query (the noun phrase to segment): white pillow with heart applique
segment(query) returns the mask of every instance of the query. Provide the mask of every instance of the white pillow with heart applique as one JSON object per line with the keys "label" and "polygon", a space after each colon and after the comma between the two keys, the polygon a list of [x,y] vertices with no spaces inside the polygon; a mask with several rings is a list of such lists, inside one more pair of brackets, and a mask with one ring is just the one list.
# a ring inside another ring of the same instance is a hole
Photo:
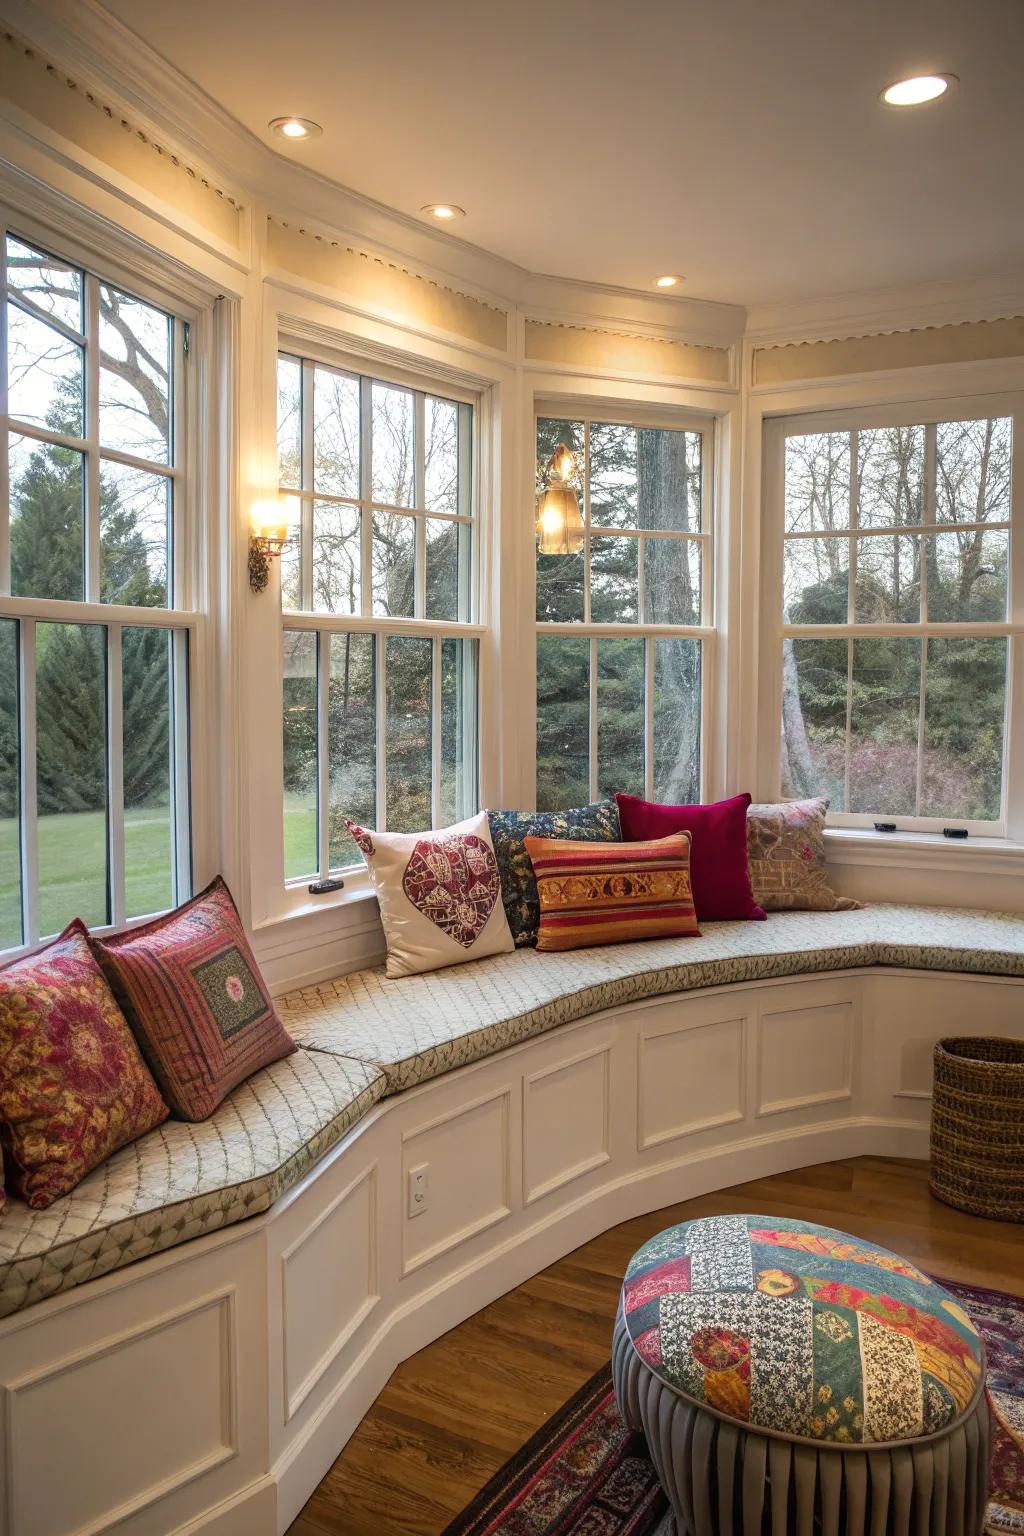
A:
{"label": "white pillow with heart applique", "polygon": [[378,901],[387,944],[386,976],[390,978],[409,976],[514,950],[514,944],[501,897],[499,873],[486,812],[442,830],[413,834],[375,832],[346,820],[346,826],[365,857]]}

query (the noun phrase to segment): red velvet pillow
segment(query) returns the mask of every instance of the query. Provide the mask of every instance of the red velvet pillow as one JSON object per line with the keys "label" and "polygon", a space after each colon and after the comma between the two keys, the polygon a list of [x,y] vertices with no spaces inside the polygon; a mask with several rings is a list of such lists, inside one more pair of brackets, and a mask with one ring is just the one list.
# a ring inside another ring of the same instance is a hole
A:
{"label": "red velvet pillow", "polygon": [[623,841],[648,841],[682,831],[691,833],[691,881],[698,922],[737,919],[764,919],[766,914],[752,896],[747,849],[747,809],[752,797],[746,793],[708,805],[663,805],[621,793],[616,795]]}
{"label": "red velvet pillow", "polygon": [[91,945],[167,1102],[178,1116],[192,1122],[207,1118],[239,1082],[297,1049],[274,1010],[227,885],[218,877],[204,891],[179,908],[147,924],[103,940],[91,939]]}

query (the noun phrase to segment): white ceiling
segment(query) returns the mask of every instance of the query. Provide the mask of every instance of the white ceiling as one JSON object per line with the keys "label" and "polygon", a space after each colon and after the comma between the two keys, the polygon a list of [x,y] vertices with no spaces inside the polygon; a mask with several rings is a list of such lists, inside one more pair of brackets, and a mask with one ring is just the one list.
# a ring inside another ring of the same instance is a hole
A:
{"label": "white ceiling", "polygon": [[[954,280],[1013,272],[1024,262],[1024,0],[581,0],[188,0],[104,0],[110,10],[274,149],[337,182],[411,215],[428,201],[451,200],[467,208],[457,235],[534,271],[649,290],[654,275],[686,273],[685,295],[751,305],[935,280]],[[886,109],[877,92],[896,77],[934,71],[957,73],[962,85],[951,99],[912,112]],[[268,134],[268,119],[289,112],[321,122],[323,138],[293,147]]]}

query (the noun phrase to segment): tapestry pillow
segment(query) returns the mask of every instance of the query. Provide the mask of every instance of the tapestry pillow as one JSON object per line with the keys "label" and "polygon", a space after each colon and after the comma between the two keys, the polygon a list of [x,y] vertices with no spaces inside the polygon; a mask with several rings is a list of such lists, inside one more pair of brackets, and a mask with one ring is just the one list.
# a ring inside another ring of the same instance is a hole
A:
{"label": "tapestry pillow", "polygon": [[857,909],[861,904],[853,899],[839,896],[832,888],[827,872],[824,836],[825,819],[829,804],[828,798],[817,798],[773,804],[751,804],[747,812],[747,838],[751,883],[755,900],[767,911],[796,910],[828,911]]}
{"label": "tapestry pillow", "polygon": [[538,951],[553,951],[661,937],[699,934],[690,881],[690,834],[683,832],[659,840],[597,845],[585,842],[527,837],[526,846],[535,872],[540,909]]}
{"label": "tapestry pillow", "polygon": [[614,802],[605,801],[560,812],[530,812],[499,810],[487,812],[500,877],[503,904],[516,947],[536,946],[540,915],[532,864],[524,840],[529,836],[585,842],[617,842],[620,837],[619,813]]}
{"label": "tapestry pillow", "polygon": [[348,820],[346,825],[365,858],[378,901],[387,945],[386,975],[390,978],[407,976],[511,951],[514,946],[502,904],[498,868],[485,811],[441,831],[406,834],[369,831]]}
{"label": "tapestry pillow", "polygon": [[651,840],[684,830],[691,836],[691,879],[698,922],[737,919],[764,920],[766,915],[752,895],[747,850],[747,809],[751,798],[748,793],[710,804],[672,805],[653,803],[620,792],[615,796],[624,840]]}
{"label": "tapestry pillow", "polygon": [[174,911],[147,924],[105,940],[91,939],[92,946],[168,1103],[177,1115],[190,1122],[206,1119],[238,1083],[297,1049],[273,1008],[228,888],[219,876],[204,891]]}
{"label": "tapestry pillow", "polygon": [[9,1187],[34,1209],[44,1209],[73,1188],[113,1152],[163,1122],[169,1113],[109,986],[92,955],[84,925],[78,919],[45,948],[0,970],[0,1132]]}

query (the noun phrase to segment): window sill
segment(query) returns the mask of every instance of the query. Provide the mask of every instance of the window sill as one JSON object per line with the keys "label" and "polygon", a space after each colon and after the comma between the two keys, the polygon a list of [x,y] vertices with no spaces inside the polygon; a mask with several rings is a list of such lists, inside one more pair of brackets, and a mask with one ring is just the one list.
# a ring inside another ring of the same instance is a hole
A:
{"label": "window sill", "polygon": [[879,833],[870,828],[826,827],[824,835],[828,860],[834,865],[930,870],[970,870],[971,874],[1017,877],[1024,873],[1024,844],[1008,838],[971,835],[966,839],[947,839],[940,833],[911,832]]}

